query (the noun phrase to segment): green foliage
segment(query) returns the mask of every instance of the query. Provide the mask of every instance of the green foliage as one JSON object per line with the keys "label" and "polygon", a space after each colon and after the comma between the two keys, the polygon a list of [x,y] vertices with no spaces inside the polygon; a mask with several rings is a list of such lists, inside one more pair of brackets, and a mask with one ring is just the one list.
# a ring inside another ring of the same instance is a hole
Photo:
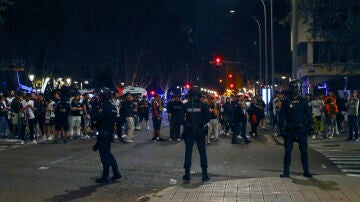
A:
{"label": "green foliage", "polygon": [[296,0],[299,15],[305,24],[306,23],[311,26],[308,31],[315,37],[319,37],[324,39],[329,42],[333,48],[337,49],[338,55],[345,55],[349,49],[360,49],[360,41],[358,36],[360,36],[360,1],[358,0]]}
{"label": "green foliage", "polygon": [[0,25],[4,24],[6,19],[8,7],[14,5],[14,4],[13,0],[0,0]]}

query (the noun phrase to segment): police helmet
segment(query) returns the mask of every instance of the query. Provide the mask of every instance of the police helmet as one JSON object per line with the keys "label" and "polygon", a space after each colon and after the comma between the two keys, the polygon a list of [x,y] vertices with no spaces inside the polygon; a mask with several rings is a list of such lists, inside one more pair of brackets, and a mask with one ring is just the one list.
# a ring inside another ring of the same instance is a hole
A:
{"label": "police helmet", "polygon": [[106,87],[103,87],[98,90],[98,94],[101,100],[101,101],[105,102],[103,101],[109,101],[111,98],[111,91],[110,89]]}
{"label": "police helmet", "polygon": [[190,98],[196,98],[200,99],[201,95],[201,90],[199,86],[192,86],[191,89],[190,89],[188,94]]}
{"label": "police helmet", "polygon": [[290,80],[289,86],[289,90],[292,95],[297,95],[301,94],[302,88],[302,81],[298,80],[292,80],[291,82]]}

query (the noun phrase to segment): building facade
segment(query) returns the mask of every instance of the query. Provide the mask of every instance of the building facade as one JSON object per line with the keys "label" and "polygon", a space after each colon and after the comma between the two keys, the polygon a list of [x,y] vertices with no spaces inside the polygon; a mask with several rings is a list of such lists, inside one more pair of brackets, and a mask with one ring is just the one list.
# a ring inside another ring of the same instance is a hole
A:
{"label": "building facade", "polygon": [[[316,12],[312,17],[313,18],[306,21],[299,16],[300,11],[297,2],[299,0],[292,0],[292,15],[291,38],[292,64],[292,78],[296,78],[301,79],[304,83],[304,92],[309,93],[316,94],[330,90],[336,91],[343,90],[360,90],[360,52],[355,50],[352,46],[351,51],[347,50],[348,51],[341,50],[347,54],[339,54],[338,50],[332,42],[324,40],[324,38],[314,34],[317,30],[321,30],[323,33],[327,28],[331,31],[337,31],[335,26],[329,27],[325,27],[324,24],[318,23],[316,19],[319,19],[324,16],[336,6],[336,0],[315,0]],[[346,10],[344,14],[346,20],[351,15],[353,19],[360,19],[353,16],[360,16],[357,9],[351,9],[350,11]]]}

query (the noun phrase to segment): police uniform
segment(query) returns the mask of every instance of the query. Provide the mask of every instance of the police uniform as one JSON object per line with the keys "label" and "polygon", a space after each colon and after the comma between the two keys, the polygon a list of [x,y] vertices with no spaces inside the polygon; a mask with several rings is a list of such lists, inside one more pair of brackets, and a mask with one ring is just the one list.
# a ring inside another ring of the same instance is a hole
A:
{"label": "police uniform", "polygon": [[[182,122],[183,116],[183,103],[179,100],[175,100],[171,102],[168,107],[168,112],[170,116],[170,139],[172,140],[179,139],[180,137],[180,129]],[[178,95],[175,99],[179,99]]]}
{"label": "police uniform", "polygon": [[115,180],[122,177],[119,171],[117,163],[114,157],[110,152],[111,148],[111,143],[113,140],[114,129],[114,125],[116,120],[117,111],[115,106],[110,102],[110,91],[106,88],[102,88],[100,93],[100,97],[102,101],[99,111],[96,113],[94,118],[96,122],[99,132],[98,138],[96,143],[93,148],[94,151],[99,150],[99,152],[103,168],[103,173],[101,178],[95,180],[96,183],[110,183],[109,176],[109,169],[111,165],[113,172],[113,176],[110,180]]}
{"label": "police uniform", "polygon": [[308,146],[307,136],[307,132],[311,131],[313,125],[311,112],[306,100],[300,95],[301,89],[301,81],[296,80],[291,82],[290,82],[289,86],[291,95],[284,102],[280,110],[280,123],[281,135],[283,136],[284,140],[285,153],[284,158],[284,168],[283,172],[279,177],[289,177],[290,173],[291,154],[292,152],[294,142],[298,143],[301,155],[301,159],[303,167],[303,176],[308,177],[313,177],[309,171],[308,158],[308,154],[307,150]]}
{"label": "police uniform", "polygon": [[205,141],[205,134],[203,129],[205,124],[209,122],[210,118],[210,113],[208,109],[208,106],[200,101],[200,91],[197,86],[193,86],[189,93],[190,99],[187,103],[184,104],[185,121],[184,119],[184,132],[183,136],[185,144],[185,160],[184,164],[185,174],[183,177],[184,180],[190,180],[190,172],[192,155],[193,147],[195,141],[200,155],[201,166],[202,170],[202,180],[205,181],[209,180],[207,172],[207,166],[208,168]]}

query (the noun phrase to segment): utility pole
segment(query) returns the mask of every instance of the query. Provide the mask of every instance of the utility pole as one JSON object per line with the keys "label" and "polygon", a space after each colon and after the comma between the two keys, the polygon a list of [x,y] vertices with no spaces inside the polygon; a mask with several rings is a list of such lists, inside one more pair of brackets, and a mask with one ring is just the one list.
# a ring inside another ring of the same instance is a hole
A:
{"label": "utility pole", "polygon": [[274,87],[275,83],[274,76],[275,68],[274,51],[274,32],[273,15],[273,0],[270,0],[270,4],[271,18],[271,86],[272,84],[271,97],[274,93]]}

